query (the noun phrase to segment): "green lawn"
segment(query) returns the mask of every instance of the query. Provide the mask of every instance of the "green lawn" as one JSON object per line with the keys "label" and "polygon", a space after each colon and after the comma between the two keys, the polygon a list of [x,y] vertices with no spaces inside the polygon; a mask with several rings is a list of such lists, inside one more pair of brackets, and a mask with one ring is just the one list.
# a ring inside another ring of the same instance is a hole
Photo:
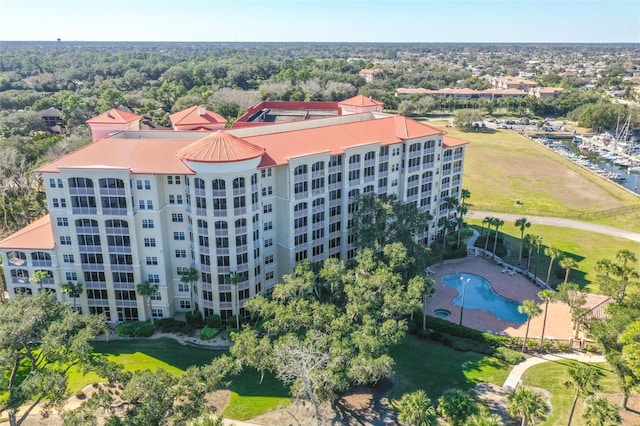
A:
{"label": "green lawn", "polygon": [[[93,343],[96,352],[105,354],[111,360],[121,363],[130,371],[163,368],[174,374],[179,374],[191,365],[204,365],[224,352],[205,349],[182,345],[171,339],[130,339],[132,340],[97,341]],[[229,404],[223,413],[225,417],[240,420],[247,419],[290,402],[289,392],[273,375],[265,374],[264,382],[260,383],[260,375],[256,370],[246,369],[236,376],[230,377],[231,383],[229,387],[232,396]],[[83,376],[76,371],[71,376],[69,382],[69,388],[73,393],[86,385],[99,380],[95,373]]]}
{"label": "green lawn", "polygon": [[439,344],[430,343],[412,336],[408,336],[405,342],[392,350],[391,355],[395,361],[396,383],[389,396],[390,399],[398,399],[405,393],[421,389],[425,390],[433,402],[446,390],[451,388],[472,389],[477,383],[486,382],[502,385],[511,369],[509,365],[495,358],[473,352],[460,352]]}
{"label": "green lawn", "polygon": [[[469,202],[475,205],[478,210],[515,213],[519,214],[518,210],[533,209],[547,211],[549,216],[560,216],[606,210],[625,206],[640,205],[640,198],[617,185],[590,172],[544,147],[513,131],[500,130],[492,132],[463,132],[455,128],[445,128],[446,121],[427,121],[428,124],[445,131],[450,135],[470,142],[466,150],[463,186],[471,191],[472,196]],[[597,218],[587,220],[612,226],[622,227],[640,233],[640,211],[617,216]],[[523,204],[519,206],[515,204],[515,200],[520,200]]]}
{"label": "green lawn", "polygon": [[[552,410],[549,416],[545,422],[541,424],[550,426],[567,423],[570,410],[574,395],[574,391],[570,388],[565,388],[564,384],[569,378],[567,369],[574,361],[560,361],[556,362],[548,362],[531,367],[525,373],[522,380],[524,385],[543,388],[551,392],[551,400]],[[613,393],[620,392],[620,388],[615,375],[609,368],[608,364],[594,364],[602,373],[600,383],[602,387],[602,392],[607,393]],[[577,426],[586,424],[581,416],[583,408],[582,400],[579,400],[572,420],[572,424]]]}
{"label": "green lawn", "polygon": [[[571,256],[579,262],[578,267],[570,272],[569,280],[578,284],[586,290],[593,293],[598,293],[599,289],[596,280],[594,269],[598,260],[605,259],[613,259],[617,251],[627,249],[640,256],[638,244],[632,241],[597,233],[583,231],[570,228],[563,228],[539,225],[533,225],[524,232],[543,236],[543,247],[540,252],[540,260],[538,266],[538,276],[546,278],[550,258],[544,256],[544,246],[552,245],[558,247],[567,256]],[[506,222],[499,230],[501,234],[507,234],[506,243],[510,253],[506,260],[512,263],[516,263],[518,258],[520,231],[512,222]],[[480,232],[482,228],[481,222],[483,218],[470,218],[466,221]],[[555,276],[552,272],[551,283],[558,283],[564,281],[564,274],[561,270],[561,277]],[[531,265],[531,271],[535,270],[535,257]],[[558,264],[558,258],[554,263],[554,270]],[[526,258],[524,262],[526,266]]]}

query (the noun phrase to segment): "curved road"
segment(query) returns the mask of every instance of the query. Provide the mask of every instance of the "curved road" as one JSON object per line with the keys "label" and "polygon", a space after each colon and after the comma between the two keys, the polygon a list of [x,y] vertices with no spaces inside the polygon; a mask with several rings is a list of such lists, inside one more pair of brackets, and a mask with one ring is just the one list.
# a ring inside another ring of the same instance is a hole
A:
{"label": "curved road", "polygon": [[519,214],[511,214],[480,211],[473,211],[465,216],[483,219],[485,217],[497,217],[505,221],[514,222],[521,217],[525,217],[533,224],[564,227],[571,228],[608,235],[626,239],[640,243],[640,233],[630,231],[609,226],[574,220],[554,217],[534,216],[530,216]]}

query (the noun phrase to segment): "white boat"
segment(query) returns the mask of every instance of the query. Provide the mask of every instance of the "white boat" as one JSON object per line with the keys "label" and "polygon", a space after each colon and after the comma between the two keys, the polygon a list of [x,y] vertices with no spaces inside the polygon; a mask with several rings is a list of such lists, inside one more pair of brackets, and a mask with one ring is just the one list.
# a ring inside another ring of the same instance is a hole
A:
{"label": "white boat", "polygon": [[640,165],[636,165],[628,168],[628,172],[633,173],[640,173]]}

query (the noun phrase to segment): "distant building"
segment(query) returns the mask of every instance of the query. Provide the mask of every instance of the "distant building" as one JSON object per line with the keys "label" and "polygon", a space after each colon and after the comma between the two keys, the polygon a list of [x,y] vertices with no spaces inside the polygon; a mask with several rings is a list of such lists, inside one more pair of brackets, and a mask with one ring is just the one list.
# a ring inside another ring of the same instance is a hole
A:
{"label": "distant building", "polygon": [[557,98],[565,89],[561,88],[549,87],[537,87],[529,90],[529,95],[543,100]]}
{"label": "distant building", "polygon": [[64,128],[65,124],[64,120],[63,120],[60,108],[54,106],[44,110],[39,111],[38,113],[42,118],[48,128],[52,131],[56,133],[61,133]]}
{"label": "distant building", "polygon": [[376,77],[376,75],[379,75],[383,73],[383,69],[361,69],[359,73],[360,76],[365,79],[366,82],[369,83],[373,82]]}
{"label": "distant building", "polygon": [[[234,313],[247,317],[244,305],[252,296],[269,293],[285,274],[291,273],[296,264],[306,259],[318,262],[331,257],[350,259],[356,255],[356,240],[347,227],[354,214],[356,197],[361,194],[393,195],[434,216],[418,237],[420,242],[431,245],[442,231],[439,219],[450,214],[444,200],[461,194],[466,142],[450,137],[439,130],[409,118],[381,113],[382,104],[364,96],[338,103],[336,116],[211,132],[198,127],[189,131],[139,131],[140,116],[113,109],[89,121],[95,141],[38,169],[44,182],[49,214],[0,242],[0,252],[9,294],[34,294],[43,290],[55,292],[59,300],[66,300],[60,288],[65,282],[83,282],[85,290],[78,300],[81,313],[103,314],[108,322],[170,317],[176,313],[197,309],[205,316],[218,313],[226,324]],[[146,281],[159,285],[158,292],[151,296],[151,312],[146,312],[144,299],[136,292],[136,284]],[[183,283],[181,279],[191,266],[200,272],[196,283]],[[49,276],[40,283],[30,282],[36,271],[43,271]],[[237,287],[232,284],[232,276],[238,278]]]}
{"label": "distant building", "polygon": [[528,93],[518,89],[495,89],[477,90],[464,88],[458,89],[447,88],[434,90],[419,88],[396,88],[396,94],[408,96],[413,95],[426,95],[438,98],[441,97],[448,97],[456,99],[486,99],[509,98],[524,98]]}
{"label": "distant building", "polygon": [[203,106],[195,106],[170,115],[170,119],[174,130],[179,131],[189,131],[193,130],[212,131],[224,129],[227,123],[227,120],[217,113],[209,111]]}
{"label": "distant building", "polygon": [[488,77],[489,80],[493,87],[506,90],[511,89],[516,89],[526,91],[538,87],[538,83],[534,81],[522,78],[514,77]]}

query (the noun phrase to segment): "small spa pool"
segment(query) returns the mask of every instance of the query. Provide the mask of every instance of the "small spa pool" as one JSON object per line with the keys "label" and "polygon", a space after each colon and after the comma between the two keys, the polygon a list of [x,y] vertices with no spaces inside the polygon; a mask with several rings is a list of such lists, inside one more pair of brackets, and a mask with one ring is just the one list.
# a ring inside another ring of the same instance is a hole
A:
{"label": "small spa pool", "polygon": [[480,276],[466,273],[460,274],[448,274],[442,278],[442,283],[457,290],[459,295],[454,298],[454,304],[458,306],[462,305],[462,291],[466,284],[464,292],[464,309],[477,309],[486,310],[502,320],[517,323],[523,323],[527,321],[527,316],[518,311],[519,302],[504,297],[496,293],[493,289],[490,282]]}
{"label": "small spa pool", "polygon": [[447,318],[451,316],[451,312],[449,310],[445,309],[435,309],[434,312],[434,316],[438,317],[439,318]]}

